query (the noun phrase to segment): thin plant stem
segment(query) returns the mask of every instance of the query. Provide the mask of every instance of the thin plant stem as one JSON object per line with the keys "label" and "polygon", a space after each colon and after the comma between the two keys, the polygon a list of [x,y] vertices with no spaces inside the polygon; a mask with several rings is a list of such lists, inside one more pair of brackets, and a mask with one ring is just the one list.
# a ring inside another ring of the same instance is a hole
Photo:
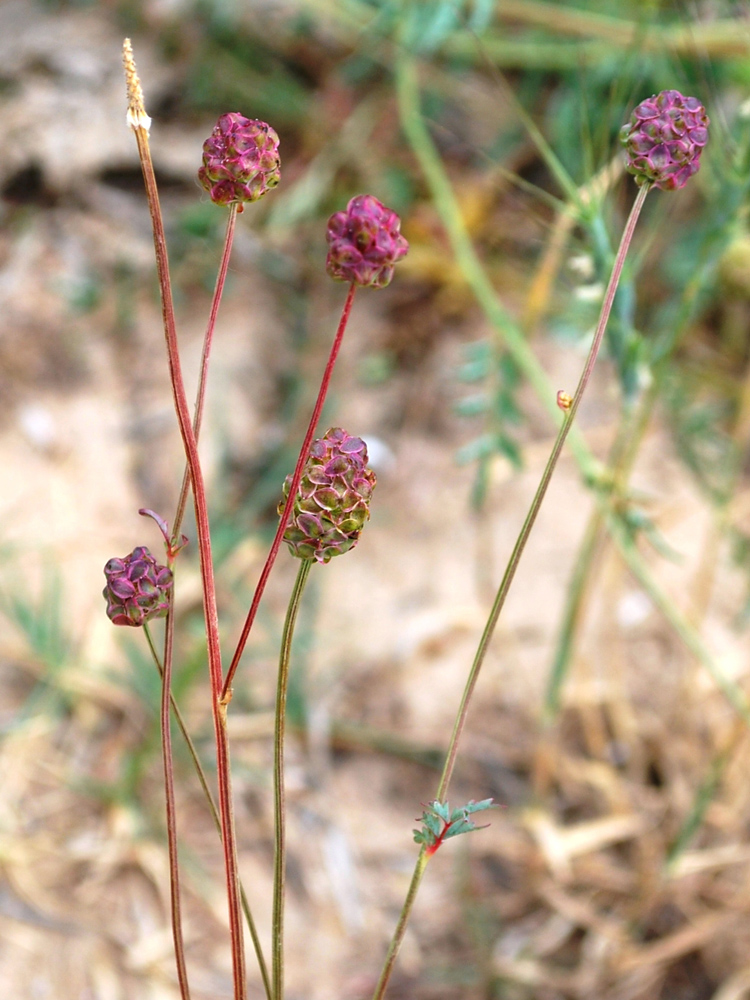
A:
{"label": "thin plant stem", "polygon": [[728,701],[750,728],[750,702],[740,686],[733,681],[722,671],[703,640],[691,625],[687,617],[678,610],[668,596],[659,585],[651,572],[642,562],[620,518],[609,516],[607,520],[608,530],[615,541],[631,572],[638,576],[656,606],[689,651],[706,669]]}
{"label": "thin plant stem", "polygon": [[604,517],[601,508],[595,508],[590,516],[576,556],[572,574],[566,590],[566,600],[552,666],[546,688],[544,702],[544,722],[549,726],[560,710],[562,688],[566,678],[575,646],[578,630],[583,618],[585,602],[591,586],[592,568],[598,561],[597,556],[601,554],[604,532]]}
{"label": "thin plant stem", "polygon": [[[193,417],[193,429],[196,441],[200,438],[211,349],[216,321],[225,283],[233,244],[238,204],[233,202],[229,207],[229,211],[222,254],[214,290],[208,322],[204,337],[200,372]],[[190,470],[186,465],[172,529],[172,546],[178,543],[180,530],[186,507],[190,482]]]}
{"label": "thin plant stem", "polygon": [[[289,490],[289,496],[294,497],[299,487],[303,468],[308,456],[314,433],[322,411],[333,371],[349,318],[357,285],[352,283],[349,289],[337,330],[327,362],[314,408],[297,460]],[[258,609],[263,592],[280,547],[283,536],[291,516],[292,504],[286,504],[280,518],[276,533],[257,584],[251,604],[226,677],[221,695],[222,703],[226,704],[231,698],[232,682],[244,649]]]}
{"label": "thin plant stem", "polygon": [[242,916],[239,892],[238,868],[232,797],[229,747],[226,729],[226,706],[221,703],[222,670],[217,607],[205,486],[186,396],[180,361],[165,235],[148,137],[150,121],[145,111],[141,86],[135,66],[130,41],[126,39],[123,52],[128,92],[128,121],[135,134],[143,173],[152,225],[170,377],[178,423],[190,471],[198,539],[202,591],[217,759],[217,772],[232,954],[234,1000],[246,1000],[247,992]]}
{"label": "thin plant stem", "polygon": [[[704,585],[704,602],[695,608],[696,615],[702,618],[706,612],[716,568],[716,552],[731,523],[732,501],[742,474],[743,461],[750,439],[750,364],[747,364],[743,378],[739,399],[739,405],[731,435],[734,448],[732,465],[728,473],[728,482],[700,562],[699,580],[703,583],[703,577],[709,578]],[[744,726],[741,720],[735,722],[723,746],[712,758],[708,770],[697,790],[692,806],[684,820],[668,854],[665,867],[668,874],[674,873],[680,859],[703,822],[706,813],[721,785],[725,772],[745,734]]]}
{"label": "thin plant stem", "polygon": [[[584,392],[590,379],[603,338],[624,263],[641,210],[650,187],[644,184],[639,190],[628,217],[614,262],[592,343],[576,390],[567,410],[533,499],[510,557],[478,646],[460,702],[436,796],[437,800],[444,802],[453,773],[470,703],[488,647],[523,553]],[[373,1000],[382,1000],[403,937],[425,864],[423,849],[418,857],[411,885],[387,954],[386,964],[380,978]]]}
{"label": "thin plant stem", "polygon": [[729,762],[737,733],[743,730],[737,724],[732,731],[732,736],[725,747],[712,759],[707,773],[699,785],[688,813],[667,853],[664,863],[664,873],[668,876],[674,875],[680,860],[687,849],[692,839],[701,827],[706,813],[720,786],[725,768]]}
{"label": "thin plant stem", "polygon": [[[544,371],[520,329],[499,299],[471,241],[459,204],[421,113],[418,80],[415,63],[404,48],[396,50],[396,83],[401,126],[421,169],[452,248],[456,262],[484,314],[550,414],[559,420],[554,392]],[[607,531],[635,578],[691,653],[697,655],[730,701],[741,713],[742,696],[733,682],[725,676],[701,639],[667,593],[658,587],[644,560],[620,524],[620,518],[611,511],[605,498],[597,496],[597,503],[602,507]],[[570,433],[568,444],[588,485],[600,482],[600,466],[575,426]]]}
{"label": "thin plant stem", "polygon": [[[578,630],[583,619],[585,601],[591,585],[592,570],[603,547],[606,537],[604,509],[600,504],[591,513],[576,558],[569,585],[566,590],[566,601],[552,667],[545,692],[544,709],[545,722],[549,725],[559,711],[561,690],[567,675],[574,649]],[[638,451],[638,447],[651,415],[651,407],[646,406],[625,414],[621,421],[615,441],[611,449],[606,477],[610,483],[610,503],[617,502],[622,496]]]}
{"label": "thin plant stem", "polygon": [[[712,270],[715,253],[704,253],[688,283],[677,316],[661,339],[652,368],[652,380],[639,403],[635,414],[621,427],[620,436],[624,443],[621,458],[609,461],[613,472],[609,477],[615,486],[611,494],[616,497],[624,495],[634,462],[656,405],[662,394],[664,378],[669,376],[671,358],[687,331],[707,275]],[[607,509],[600,503],[592,514],[579,550],[568,590],[565,611],[545,697],[545,721],[550,722],[559,709],[561,692],[575,645],[577,631],[582,619],[582,603],[589,581],[592,551],[603,541]],[[637,571],[633,574],[643,583]]]}
{"label": "thin plant stem", "polygon": [[[226,280],[233,245],[238,209],[237,203],[232,203],[229,208],[222,254],[215,284],[209,316],[203,343],[200,372],[193,416],[193,430],[197,442],[200,436],[204,408],[211,349],[216,322]],[[271,988],[270,979],[260,940],[244,888],[240,882],[240,898],[264,985],[267,998],[271,1000]],[[175,552],[179,546],[180,531],[187,501],[190,484],[190,469],[186,466],[172,527],[171,544]],[[221,827],[219,815],[187,733],[184,732],[195,763],[199,770],[199,778],[208,797],[209,804],[221,834]]]}
{"label": "thin plant stem", "polygon": [[[170,717],[171,681],[173,655],[173,637],[174,589],[169,593],[169,604],[165,628],[164,660],[161,673],[162,685],[160,708],[160,722],[166,809],[166,819],[170,882],[170,903],[173,938],[179,988],[183,1000],[191,1000],[186,965],[182,923],[176,811]],[[143,623],[149,646],[154,646],[147,623]]]}
{"label": "thin plant stem", "polygon": [[373,996],[373,1000],[382,1000],[386,990],[405,933],[406,927],[429,859],[424,846],[420,850],[404,904],[386,956],[385,963]]}
{"label": "thin plant stem", "polygon": [[539,323],[548,309],[554,283],[560,269],[568,243],[580,218],[582,209],[588,210],[589,206],[604,197],[620,178],[624,169],[621,159],[616,156],[577,191],[575,200],[567,202],[558,212],[543,254],[529,288],[522,317],[521,326],[528,336],[533,336]]}
{"label": "thin plant stem", "polygon": [[274,744],[274,830],[275,834],[272,930],[272,960],[273,1000],[283,1000],[284,990],[284,915],[286,860],[286,820],[284,774],[284,747],[287,697],[291,649],[294,631],[303,592],[314,560],[304,559],[301,563],[288,606],[282,636],[279,665],[275,711]]}
{"label": "thin plant stem", "polygon": [[613,266],[591,347],[573,398],[559,431],[527,515],[512,552],[478,647],[458,712],[436,798],[444,801],[454,768],[460,739],[464,726],[470,700],[490,641],[522,555],[542,503],[565,441],[592,373],[604,334],[622,269],[638,218],[649,189],[648,185],[643,185],[639,190],[626,224]]}
{"label": "thin plant stem", "polygon": [[[217,831],[221,838],[221,824],[220,815],[206,774],[194,743],[188,731],[186,723],[173,694],[169,695],[173,714],[186,745]],[[272,1000],[271,981],[258,933],[244,888],[240,880],[240,889],[241,903],[258,961],[267,1000]],[[163,676],[163,666],[146,624],[144,629],[151,653],[160,676]]]}

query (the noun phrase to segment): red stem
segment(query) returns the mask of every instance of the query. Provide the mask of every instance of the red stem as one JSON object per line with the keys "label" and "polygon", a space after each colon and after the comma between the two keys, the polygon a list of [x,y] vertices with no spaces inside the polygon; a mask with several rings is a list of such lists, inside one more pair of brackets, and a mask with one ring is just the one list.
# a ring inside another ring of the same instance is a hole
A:
{"label": "red stem", "polygon": [[[203,415],[210,355],[216,321],[226,279],[233,243],[237,213],[237,203],[229,205],[229,212],[222,255],[215,285],[209,318],[204,337],[199,380],[193,418],[193,430],[197,442],[199,438]],[[178,545],[180,530],[186,506],[190,480],[190,469],[186,466],[172,529],[172,545]]]}
{"label": "red stem", "polygon": [[[307,459],[315,430],[325,401],[333,370],[351,311],[356,286],[353,282],[350,287],[324,373],[315,405],[293,474],[288,496],[294,498],[298,490],[304,465]],[[231,700],[231,685],[256,615],[260,601],[277,554],[292,511],[293,503],[288,501],[280,518],[279,524],[256,588],[221,694],[221,701],[224,706]]]}
{"label": "red stem", "polygon": [[233,967],[234,1000],[246,1000],[246,973],[231,786],[229,751],[226,729],[226,709],[220,702],[222,671],[215,588],[205,487],[184,386],[179,355],[165,236],[146,127],[138,125],[134,128],[140,156],[152,224],[170,376],[176,412],[191,477],[199,550],[212,706],[217,754],[217,770],[220,813],[225,861]]}

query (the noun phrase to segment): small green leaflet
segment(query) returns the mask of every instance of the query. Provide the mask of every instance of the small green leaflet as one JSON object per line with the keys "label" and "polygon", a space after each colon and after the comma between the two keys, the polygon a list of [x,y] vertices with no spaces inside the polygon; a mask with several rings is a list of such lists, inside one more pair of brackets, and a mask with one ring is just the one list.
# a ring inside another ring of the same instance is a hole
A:
{"label": "small green leaflet", "polygon": [[479,829],[484,829],[488,824],[478,827],[470,817],[475,813],[497,807],[492,797],[478,802],[471,800],[465,805],[451,810],[448,803],[436,800],[426,805],[423,814],[418,820],[422,824],[421,829],[414,829],[414,841],[425,847],[427,856],[434,854],[444,841],[452,837]]}

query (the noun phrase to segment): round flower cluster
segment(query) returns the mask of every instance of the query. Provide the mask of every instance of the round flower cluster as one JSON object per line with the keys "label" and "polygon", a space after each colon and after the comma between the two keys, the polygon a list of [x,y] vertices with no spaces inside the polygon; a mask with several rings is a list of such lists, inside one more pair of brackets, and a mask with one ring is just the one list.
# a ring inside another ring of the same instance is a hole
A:
{"label": "round flower cluster", "polygon": [[198,172],[199,181],[209,193],[212,201],[220,205],[256,201],[280,182],[279,137],[272,127],[262,121],[249,119],[236,112],[221,115],[215,127],[203,147],[203,165]]}
{"label": "round flower cluster", "polygon": [[407,254],[409,247],[408,242],[400,233],[400,220],[397,214],[385,206],[373,195],[359,195],[350,200],[345,211],[337,212],[329,219],[327,229],[327,240],[329,248],[326,263],[327,272],[332,278],[366,287],[383,288],[391,282],[394,265]]}
{"label": "round flower cluster", "polygon": [[676,90],[666,90],[643,101],[633,111],[630,122],[621,129],[620,138],[628,154],[627,168],[639,185],[648,183],[664,190],[679,190],[699,168],[701,152],[707,143],[709,120],[703,105],[694,97],[685,97]]}
{"label": "round flower cluster", "polygon": [[147,548],[139,546],[124,558],[111,558],[104,567],[106,582],[103,595],[107,601],[107,615],[114,624],[137,627],[152,619],[165,616],[168,610],[170,593],[173,585],[173,575],[168,567],[158,564]]}
{"label": "round flower cluster", "polygon": [[[314,441],[304,468],[298,493],[294,500],[289,524],[283,536],[294,556],[324,563],[354,547],[369,516],[369,503],[376,480],[375,472],[367,468],[368,455],[365,442],[340,428],[332,428],[321,438]],[[278,512],[282,516],[288,501],[292,475],[283,484],[284,499],[279,503]]]}

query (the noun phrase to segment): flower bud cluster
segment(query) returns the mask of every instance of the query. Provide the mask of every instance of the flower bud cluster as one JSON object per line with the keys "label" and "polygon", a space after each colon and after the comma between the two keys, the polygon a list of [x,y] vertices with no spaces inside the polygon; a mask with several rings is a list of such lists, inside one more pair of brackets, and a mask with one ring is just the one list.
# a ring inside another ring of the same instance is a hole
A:
{"label": "flower bud cluster", "polygon": [[709,119],[702,104],[695,97],[685,97],[677,90],[666,90],[641,102],[632,113],[630,122],[621,129],[620,138],[627,152],[627,170],[635,176],[638,185],[649,183],[663,190],[674,190],[682,188],[690,177],[699,170],[701,154],[708,140]]}
{"label": "flower bud cluster", "polygon": [[103,595],[107,601],[107,615],[114,624],[135,627],[141,626],[151,619],[166,616],[169,606],[169,599],[173,584],[173,575],[169,568],[158,563],[146,547],[140,546],[123,558],[111,558],[104,567],[106,582]]}
{"label": "flower bud cluster", "polygon": [[273,128],[263,121],[248,119],[236,112],[221,115],[212,133],[203,145],[203,165],[198,172],[199,181],[216,204],[227,205],[234,203],[255,202],[280,181],[279,137]]}
{"label": "flower bud cluster", "polygon": [[[340,428],[332,428],[321,438],[313,442],[293,505],[289,524],[283,536],[294,556],[324,563],[354,547],[369,516],[369,503],[376,480],[375,472],[367,468],[368,455],[365,442]],[[283,487],[284,499],[279,503],[278,514],[282,515],[288,502],[292,476],[288,476]]]}
{"label": "flower bud cluster", "polygon": [[378,199],[371,195],[359,195],[350,200],[345,211],[335,213],[329,220],[327,229],[328,253],[326,263],[327,272],[333,278],[366,287],[382,288],[388,285],[392,279],[394,265],[406,255],[409,247],[407,241],[400,233],[400,220],[397,214],[383,205]]}

